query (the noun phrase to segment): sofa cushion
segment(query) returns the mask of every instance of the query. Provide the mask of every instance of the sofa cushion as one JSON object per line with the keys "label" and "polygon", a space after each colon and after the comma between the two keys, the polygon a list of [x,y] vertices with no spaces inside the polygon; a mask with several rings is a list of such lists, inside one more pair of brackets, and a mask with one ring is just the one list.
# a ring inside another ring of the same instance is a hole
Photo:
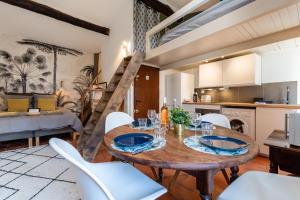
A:
{"label": "sofa cushion", "polygon": [[6,93],[5,96],[4,102],[5,106],[5,110],[9,110],[8,109],[7,99],[28,99],[29,103],[29,108],[33,108],[34,104],[33,106],[33,95],[29,93],[28,94],[16,93]]}
{"label": "sofa cushion", "polygon": [[8,112],[27,112],[29,107],[30,107],[30,103],[28,98],[18,99],[13,99],[9,98],[8,100],[7,98],[7,104]]}
{"label": "sofa cushion", "polygon": [[56,110],[56,106],[57,102],[56,98],[38,98],[37,101],[37,108],[40,108],[41,111],[52,111]]}
{"label": "sofa cushion", "polygon": [[[34,108],[39,108],[38,105],[38,100],[41,99],[55,99],[57,105],[57,96],[54,94],[39,94],[35,93],[34,95],[33,93],[33,104]],[[55,107],[57,106],[56,104]]]}

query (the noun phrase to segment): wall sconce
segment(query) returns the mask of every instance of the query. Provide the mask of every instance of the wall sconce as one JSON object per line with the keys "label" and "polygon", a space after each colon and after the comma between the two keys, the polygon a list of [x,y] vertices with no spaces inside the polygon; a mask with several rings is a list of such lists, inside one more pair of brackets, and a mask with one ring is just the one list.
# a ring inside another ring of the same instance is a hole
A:
{"label": "wall sconce", "polygon": [[126,57],[130,55],[131,53],[131,43],[129,42],[124,41],[121,46],[121,53],[122,57]]}

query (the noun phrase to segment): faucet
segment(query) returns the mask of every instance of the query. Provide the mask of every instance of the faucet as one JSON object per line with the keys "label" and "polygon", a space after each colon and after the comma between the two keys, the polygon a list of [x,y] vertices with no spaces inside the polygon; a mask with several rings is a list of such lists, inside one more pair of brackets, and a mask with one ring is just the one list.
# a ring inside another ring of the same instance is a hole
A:
{"label": "faucet", "polygon": [[289,104],[290,98],[290,89],[288,85],[287,87],[286,98],[286,102],[284,103]]}

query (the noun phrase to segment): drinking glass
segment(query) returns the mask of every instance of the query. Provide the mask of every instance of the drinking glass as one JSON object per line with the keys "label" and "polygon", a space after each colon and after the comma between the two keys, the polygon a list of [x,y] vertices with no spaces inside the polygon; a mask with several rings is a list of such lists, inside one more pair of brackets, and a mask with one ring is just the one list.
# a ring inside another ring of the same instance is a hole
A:
{"label": "drinking glass", "polygon": [[194,126],[195,134],[196,136],[197,134],[197,128],[201,123],[201,114],[199,113],[193,112],[189,115],[191,115],[192,125]]}
{"label": "drinking glass", "polygon": [[138,118],[139,127],[141,130],[145,130],[147,125],[147,118]]}
{"label": "drinking glass", "polygon": [[153,109],[149,109],[147,115],[151,122],[151,126],[155,125],[154,124],[154,121],[156,117],[156,111]]}
{"label": "drinking glass", "polygon": [[156,141],[159,142],[163,142],[165,140],[166,128],[164,127],[158,127],[160,128],[156,128],[154,131],[154,136]]}
{"label": "drinking glass", "polygon": [[206,122],[201,124],[202,134],[205,135],[212,135],[213,133],[213,129],[214,125],[212,123],[208,123]]}
{"label": "drinking glass", "polygon": [[161,127],[161,120],[160,115],[158,112],[155,116],[154,121],[153,119],[153,123],[154,129]]}

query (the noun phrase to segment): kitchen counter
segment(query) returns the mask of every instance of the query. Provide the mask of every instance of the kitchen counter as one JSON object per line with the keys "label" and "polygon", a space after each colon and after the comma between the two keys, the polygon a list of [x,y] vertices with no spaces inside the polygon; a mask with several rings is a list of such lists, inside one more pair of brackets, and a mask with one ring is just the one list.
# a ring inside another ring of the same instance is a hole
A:
{"label": "kitchen counter", "polygon": [[211,103],[206,103],[196,102],[198,103],[190,102],[183,102],[183,104],[198,105],[216,105],[232,107],[243,107],[254,108],[258,107],[271,108],[276,108],[293,109],[300,109],[300,104],[263,104],[249,103],[245,103],[229,102]]}

